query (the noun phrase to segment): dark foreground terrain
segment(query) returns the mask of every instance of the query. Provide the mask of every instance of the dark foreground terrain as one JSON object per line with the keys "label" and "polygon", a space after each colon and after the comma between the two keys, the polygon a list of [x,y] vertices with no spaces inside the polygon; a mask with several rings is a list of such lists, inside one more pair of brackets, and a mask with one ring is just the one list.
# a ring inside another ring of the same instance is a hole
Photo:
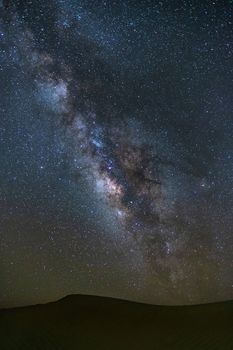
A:
{"label": "dark foreground terrain", "polygon": [[147,305],[101,297],[76,295],[67,297],[57,302],[48,304],[0,311],[0,350],[68,350],[97,349],[101,350],[168,349],[203,350],[201,349],[222,350],[233,350],[233,302],[227,302],[194,306],[181,306],[175,307]]}

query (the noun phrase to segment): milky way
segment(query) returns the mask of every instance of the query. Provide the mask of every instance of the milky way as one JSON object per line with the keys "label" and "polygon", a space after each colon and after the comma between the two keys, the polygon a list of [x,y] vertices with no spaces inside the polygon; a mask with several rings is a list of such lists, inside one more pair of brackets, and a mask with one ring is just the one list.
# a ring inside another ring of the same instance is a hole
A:
{"label": "milky way", "polygon": [[189,0],[173,6],[169,1],[87,1],[55,0],[48,3],[44,1],[7,1],[0,3],[1,129],[1,215],[1,253],[0,261],[2,280],[0,304],[10,306],[52,300],[67,294],[77,293],[100,294],[160,304],[200,303],[233,298],[232,250],[233,158],[232,140],[233,54],[232,38],[233,32],[232,3],[196,4]]}

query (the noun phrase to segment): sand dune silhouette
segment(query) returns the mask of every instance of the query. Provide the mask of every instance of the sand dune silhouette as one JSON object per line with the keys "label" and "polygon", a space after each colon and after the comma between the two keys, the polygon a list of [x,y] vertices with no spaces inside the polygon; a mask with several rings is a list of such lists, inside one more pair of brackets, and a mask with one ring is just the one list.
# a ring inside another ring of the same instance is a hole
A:
{"label": "sand dune silhouette", "polygon": [[233,301],[210,304],[191,306],[157,306],[95,296],[71,295],[53,303],[5,310],[0,311],[0,350],[53,350],[99,349],[103,350],[146,349],[178,349],[193,350],[209,349],[222,350],[233,349]]}

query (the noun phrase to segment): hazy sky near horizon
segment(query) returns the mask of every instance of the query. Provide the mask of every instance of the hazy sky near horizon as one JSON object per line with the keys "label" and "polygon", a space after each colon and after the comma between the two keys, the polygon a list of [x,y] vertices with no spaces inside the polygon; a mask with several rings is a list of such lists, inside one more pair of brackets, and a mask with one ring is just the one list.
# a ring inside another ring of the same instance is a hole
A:
{"label": "hazy sky near horizon", "polygon": [[68,294],[81,293],[118,297],[158,304],[200,303],[233,298],[233,50],[233,3],[229,1],[140,1],[42,0],[0,1],[0,280],[0,307],[32,304],[54,300]]}

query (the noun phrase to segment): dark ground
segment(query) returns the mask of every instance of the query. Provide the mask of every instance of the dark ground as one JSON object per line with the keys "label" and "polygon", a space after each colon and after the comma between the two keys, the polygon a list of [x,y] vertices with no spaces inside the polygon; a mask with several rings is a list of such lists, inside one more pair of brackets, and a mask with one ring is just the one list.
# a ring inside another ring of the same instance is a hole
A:
{"label": "dark ground", "polygon": [[67,297],[57,302],[48,304],[0,311],[0,350],[66,350],[98,349],[102,350],[147,349],[171,349],[200,350],[204,349],[223,350],[233,349],[233,302],[226,302],[194,306],[155,306],[101,297],[76,295]]}

